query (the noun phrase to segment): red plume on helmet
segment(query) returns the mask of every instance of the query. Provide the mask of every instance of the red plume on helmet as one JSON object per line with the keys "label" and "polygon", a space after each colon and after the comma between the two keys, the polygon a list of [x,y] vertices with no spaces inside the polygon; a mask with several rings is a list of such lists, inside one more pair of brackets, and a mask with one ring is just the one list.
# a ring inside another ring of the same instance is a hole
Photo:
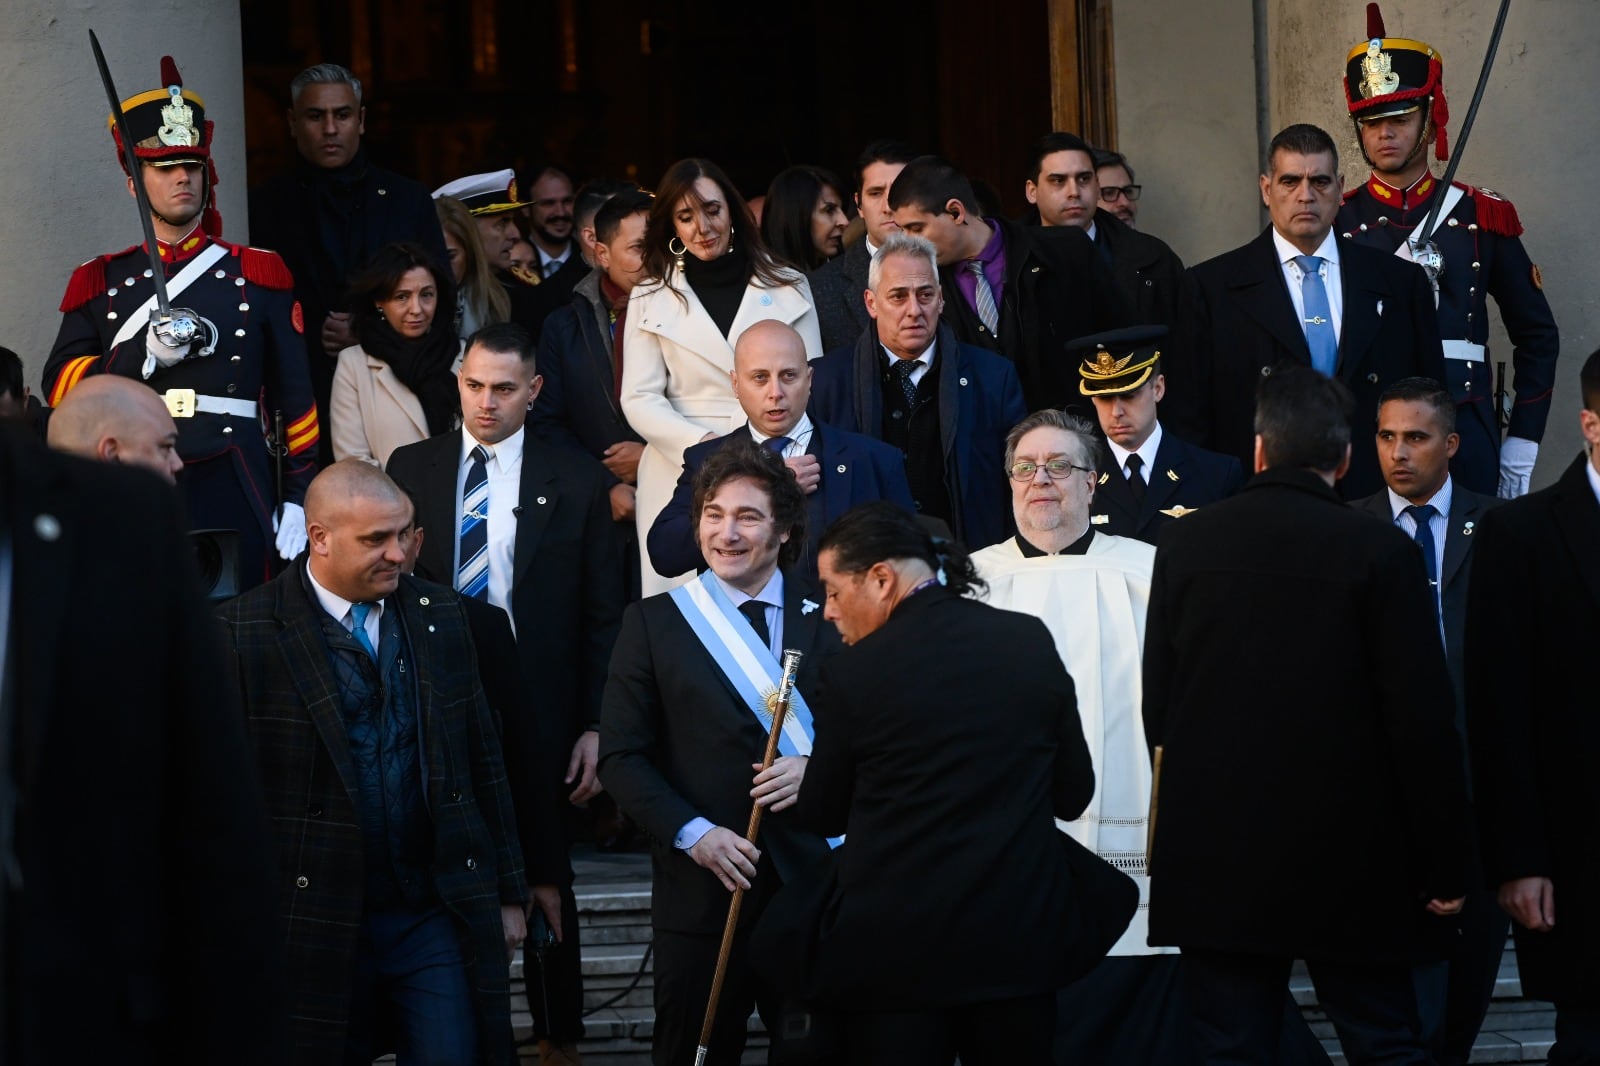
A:
{"label": "red plume on helmet", "polygon": [[1379,4],[1368,3],[1366,13],[1367,38],[1353,47],[1348,55],[1344,83],[1349,112],[1355,120],[1402,114],[1421,109],[1436,129],[1435,154],[1440,161],[1448,158],[1447,124],[1449,115],[1442,80],[1442,57],[1437,49],[1421,41],[1388,37]]}
{"label": "red plume on helmet", "polygon": [[[161,81],[159,87],[138,93],[121,101],[125,124],[134,143],[134,155],[149,166],[168,166],[183,162],[200,163],[206,171],[205,205],[201,221],[203,229],[213,237],[220,237],[222,221],[215,207],[216,173],[210,150],[213,136],[213,123],[206,118],[203,99],[196,93],[184,88],[177,64],[171,56],[163,56],[160,61]],[[127,167],[121,139],[113,119],[107,116],[119,160],[125,172]]]}

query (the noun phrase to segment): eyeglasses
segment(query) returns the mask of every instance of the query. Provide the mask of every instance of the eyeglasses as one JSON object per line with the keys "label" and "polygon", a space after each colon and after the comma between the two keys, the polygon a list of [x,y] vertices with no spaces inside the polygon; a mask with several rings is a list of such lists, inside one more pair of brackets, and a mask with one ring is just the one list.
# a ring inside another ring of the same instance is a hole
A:
{"label": "eyeglasses", "polygon": [[1034,480],[1039,470],[1043,469],[1051,480],[1061,480],[1070,476],[1070,472],[1075,470],[1086,473],[1092,472],[1089,468],[1077,466],[1064,459],[1054,459],[1041,463],[1026,461],[1015,463],[1009,470],[1010,477],[1016,481],[1026,483]]}
{"label": "eyeglasses", "polygon": [[1130,201],[1136,201],[1140,199],[1142,186],[1138,184],[1132,184],[1125,186],[1100,185],[1101,198],[1109,202],[1115,202],[1125,197]]}

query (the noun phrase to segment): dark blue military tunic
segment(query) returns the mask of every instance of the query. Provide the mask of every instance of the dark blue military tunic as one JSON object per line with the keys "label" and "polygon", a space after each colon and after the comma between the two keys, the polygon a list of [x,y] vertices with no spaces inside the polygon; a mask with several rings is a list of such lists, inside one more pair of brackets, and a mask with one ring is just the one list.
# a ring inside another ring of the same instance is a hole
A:
{"label": "dark blue military tunic", "polygon": [[[1507,435],[1537,442],[1542,438],[1550,408],[1560,337],[1539,276],[1520,240],[1522,225],[1512,204],[1488,190],[1455,183],[1462,194],[1431,238],[1445,261],[1439,280],[1438,321],[1446,352],[1447,387],[1457,402],[1461,446],[1450,466],[1454,477],[1473,491],[1494,496],[1498,486],[1500,433],[1494,401],[1496,379],[1493,356],[1487,349],[1489,327],[1487,296],[1493,296],[1514,349],[1511,385],[1515,395]],[[1337,218],[1337,230],[1353,240],[1392,252],[1424,222],[1440,187],[1430,174],[1408,190],[1395,189],[1375,177],[1348,194]]]}
{"label": "dark blue military tunic", "polygon": [[[156,391],[193,390],[194,403],[181,391],[168,399],[179,432],[178,451],[186,466],[179,479],[194,527],[234,529],[240,531],[240,584],[247,589],[266,579],[273,541],[274,465],[267,438],[275,413],[282,411],[289,452],[284,464],[285,502],[300,503],[315,469],[319,432],[302,339],[303,323],[289,272],[276,253],[218,242],[198,230],[177,246],[159,244],[169,283],[213,243],[224,253],[182,292],[172,296],[173,307],[193,309],[206,323],[205,337],[193,343],[191,354],[172,367],[156,367],[147,380],[142,376],[149,312],[142,308],[153,292],[148,259],[142,245],[89,261],[74,272],[62,304],[63,322],[44,370],[42,385],[52,407],[88,374],[113,373],[147,382]],[[129,316],[136,316],[141,326],[113,348],[111,344]],[[226,412],[194,411],[194,407],[226,406]]]}

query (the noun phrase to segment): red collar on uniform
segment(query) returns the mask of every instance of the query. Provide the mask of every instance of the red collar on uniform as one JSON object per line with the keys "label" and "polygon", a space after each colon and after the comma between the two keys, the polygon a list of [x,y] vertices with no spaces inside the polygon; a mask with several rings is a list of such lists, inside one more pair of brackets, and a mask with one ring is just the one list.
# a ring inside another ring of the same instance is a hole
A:
{"label": "red collar on uniform", "polygon": [[198,227],[181,241],[175,244],[171,244],[158,240],[157,245],[160,257],[165,262],[180,262],[193,257],[208,242],[207,234]]}
{"label": "red collar on uniform", "polygon": [[1408,189],[1399,189],[1384,182],[1374,173],[1366,184],[1367,191],[1381,204],[1407,212],[1426,202],[1438,183],[1431,173],[1425,173]]}

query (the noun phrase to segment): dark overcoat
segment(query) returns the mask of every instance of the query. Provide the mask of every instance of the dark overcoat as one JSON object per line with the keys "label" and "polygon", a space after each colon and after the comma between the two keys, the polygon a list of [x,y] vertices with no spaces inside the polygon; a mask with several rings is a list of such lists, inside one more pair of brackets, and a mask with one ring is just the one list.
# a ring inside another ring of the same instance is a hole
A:
{"label": "dark overcoat", "polygon": [[[277,843],[280,924],[287,951],[294,1063],[342,1063],[350,1007],[352,973],[364,908],[364,850],[355,797],[357,784],[322,622],[327,615],[307,590],[304,557],[273,581],[222,606],[227,662],[242,698]],[[511,797],[493,717],[484,697],[467,617],[453,590],[405,576],[386,604],[399,611],[408,639],[417,692],[425,798],[433,832],[432,887],[456,923],[475,998],[484,1062],[503,1063],[509,1050],[509,972],[499,907],[525,901],[526,888]]]}
{"label": "dark overcoat", "polygon": [[[1168,389],[1162,419],[1185,439],[1211,450],[1237,456],[1245,470],[1253,469],[1255,395],[1260,379],[1282,364],[1311,366],[1311,357],[1268,226],[1254,241],[1191,268],[1188,313],[1182,314],[1172,356],[1162,362]],[[1404,377],[1423,376],[1445,381],[1444,356],[1430,287],[1421,267],[1341,237],[1337,241],[1343,302],[1336,375],[1353,393],[1352,462],[1339,490],[1347,499],[1368,495],[1383,487],[1375,446],[1378,398],[1385,388]]]}
{"label": "dark overcoat", "polygon": [[1550,933],[1533,933],[1514,925],[1519,966],[1525,995],[1562,1002],[1600,1003],[1594,968],[1600,945],[1600,780],[1594,769],[1600,750],[1600,721],[1593,694],[1593,660],[1600,641],[1600,506],[1590,482],[1589,458],[1579,454],[1555,485],[1494,509],[1479,526],[1466,626],[1468,717],[1474,743],[1474,778],[1486,868],[1492,885],[1523,877],[1548,877],[1554,885],[1555,925]]}
{"label": "dark overcoat", "polygon": [[1158,544],[1146,630],[1143,715],[1148,743],[1164,747],[1151,865],[1150,943],[1276,957],[1361,961],[1418,959],[1449,932],[1425,912],[1426,901],[1465,895],[1470,841],[1463,764],[1437,619],[1418,550],[1407,536],[1350,508],[1314,472],[1276,468],[1257,474],[1239,494],[1169,525]]}
{"label": "dark overcoat", "polygon": [[1074,686],[1043,623],[932,587],[903,600],[886,623],[826,663],[817,708],[817,740],[793,814],[796,821],[825,834],[849,834],[838,853],[837,898],[818,949],[817,985],[828,1002],[855,1010],[914,1011],[1039,994],[1056,988],[1069,957],[1072,884],[1064,840],[1052,818],[1075,819],[1092,798],[1094,774],[1077,710]]}

